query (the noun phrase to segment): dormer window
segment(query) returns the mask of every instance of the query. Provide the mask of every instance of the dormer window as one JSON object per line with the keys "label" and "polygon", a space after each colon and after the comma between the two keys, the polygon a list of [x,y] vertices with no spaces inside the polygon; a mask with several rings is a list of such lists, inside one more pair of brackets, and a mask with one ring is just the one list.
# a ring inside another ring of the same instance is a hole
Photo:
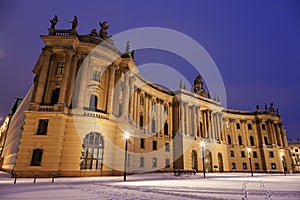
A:
{"label": "dormer window", "polygon": [[100,73],[101,75],[100,70],[94,69],[93,69],[92,74],[92,80],[99,82],[100,82]]}

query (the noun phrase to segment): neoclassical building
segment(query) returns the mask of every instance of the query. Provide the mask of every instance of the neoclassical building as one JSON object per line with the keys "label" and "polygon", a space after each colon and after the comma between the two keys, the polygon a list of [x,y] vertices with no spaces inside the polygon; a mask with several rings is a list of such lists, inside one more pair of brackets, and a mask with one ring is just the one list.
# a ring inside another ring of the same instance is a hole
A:
{"label": "neoclassical building", "polygon": [[[41,176],[48,177],[55,173],[59,176],[84,176],[115,175],[123,173],[125,163],[128,173],[138,173],[159,170],[169,171],[179,169],[214,172],[249,172],[251,168],[255,172],[283,172],[285,167],[288,172],[292,170],[290,155],[282,120],[272,103],[263,109],[258,106],[255,111],[246,111],[230,110],[223,107],[217,99],[213,100],[203,85],[203,81],[201,75],[196,75],[192,91],[186,89],[180,84],[178,90],[171,91],[150,82],[140,76],[134,60],[134,52],[122,52],[115,47],[111,38],[107,33],[108,26],[107,22],[100,23],[101,31],[93,29],[90,34],[79,35],[76,30],[78,19],[74,17],[71,29],[62,30],[56,29],[57,17],[53,17],[48,35],[40,36],[45,44],[33,70],[35,76],[33,85],[11,118],[1,154],[1,170],[16,172],[19,177]],[[124,134],[131,134],[129,139],[124,138]],[[126,154],[125,147],[126,140],[128,149]]]}

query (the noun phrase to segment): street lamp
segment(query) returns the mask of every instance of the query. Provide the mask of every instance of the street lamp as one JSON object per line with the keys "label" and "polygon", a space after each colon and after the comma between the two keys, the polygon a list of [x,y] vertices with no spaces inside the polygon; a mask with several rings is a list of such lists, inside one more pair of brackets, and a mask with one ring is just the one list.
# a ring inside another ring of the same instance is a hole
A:
{"label": "street lamp", "polygon": [[125,140],[125,152],[124,167],[124,181],[126,181],[126,173],[127,159],[127,153],[128,145],[128,141],[130,138],[130,133],[129,132],[125,132],[124,136]]}
{"label": "street lamp", "polygon": [[201,140],[200,145],[202,149],[202,157],[203,171],[203,176],[205,179],[205,165],[204,161],[205,163],[204,153],[205,147],[205,143],[206,142],[202,141]]}
{"label": "street lamp", "polygon": [[250,161],[250,164],[251,176],[253,176],[252,166],[251,155],[251,148],[247,148],[249,161]]}

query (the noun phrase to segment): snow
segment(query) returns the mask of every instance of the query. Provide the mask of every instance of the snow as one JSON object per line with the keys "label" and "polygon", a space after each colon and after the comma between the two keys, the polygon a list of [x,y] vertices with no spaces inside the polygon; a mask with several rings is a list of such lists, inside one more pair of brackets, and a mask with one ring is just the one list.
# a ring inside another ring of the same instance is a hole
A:
{"label": "snow", "polygon": [[97,177],[65,178],[56,178],[53,184],[50,178],[37,178],[36,183],[33,183],[33,178],[18,178],[16,184],[13,184],[14,180],[9,174],[4,173],[0,173],[0,199],[23,199],[27,200],[36,199],[94,199],[122,199],[126,200],[133,199],[202,199],[287,199],[300,199],[300,174],[289,174],[285,176],[281,174],[254,174],[254,178],[247,173],[208,173],[204,180],[202,174],[175,176],[172,174],[138,174],[127,176],[127,181],[123,182],[123,176]]}

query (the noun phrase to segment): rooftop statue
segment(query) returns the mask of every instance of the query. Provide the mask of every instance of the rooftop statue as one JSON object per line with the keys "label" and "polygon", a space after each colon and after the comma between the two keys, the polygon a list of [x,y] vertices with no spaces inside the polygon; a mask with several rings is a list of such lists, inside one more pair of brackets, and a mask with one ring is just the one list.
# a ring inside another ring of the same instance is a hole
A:
{"label": "rooftop statue", "polygon": [[108,34],[106,30],[109,28],[109,24],[105,21],[103,22],[99,22],[99,24],[101,28],[99,34],[99,36],[100,38],[105,40],[106,39],[110,38],[112,36],[108,36]]}
{"label": "rooftop statue", "polygon": [[206,92],[203,86],[203,81],[201,76],[199,74],[194,81],[194,92],[199,95],[206,97]]}
{"label": "rooftop statue", "polygon": [[92,29],[89,35],[90,36],[95,37],[99,37],[98,33],[96,29]]}
{"label": "rooftop statue", "polygon": [[51,28],[50,26],[51,29],[55,29],[55,27],[58,21],[58,19],[57,15],[55,15],[52,20],[49,20],[51,24]]}
{"label": "rooftop statue", "polygon": [[72,23],[72,29],[75,30],[78,25],[78,20],[77,16],[74,16],[73,20],[69,23]]}

